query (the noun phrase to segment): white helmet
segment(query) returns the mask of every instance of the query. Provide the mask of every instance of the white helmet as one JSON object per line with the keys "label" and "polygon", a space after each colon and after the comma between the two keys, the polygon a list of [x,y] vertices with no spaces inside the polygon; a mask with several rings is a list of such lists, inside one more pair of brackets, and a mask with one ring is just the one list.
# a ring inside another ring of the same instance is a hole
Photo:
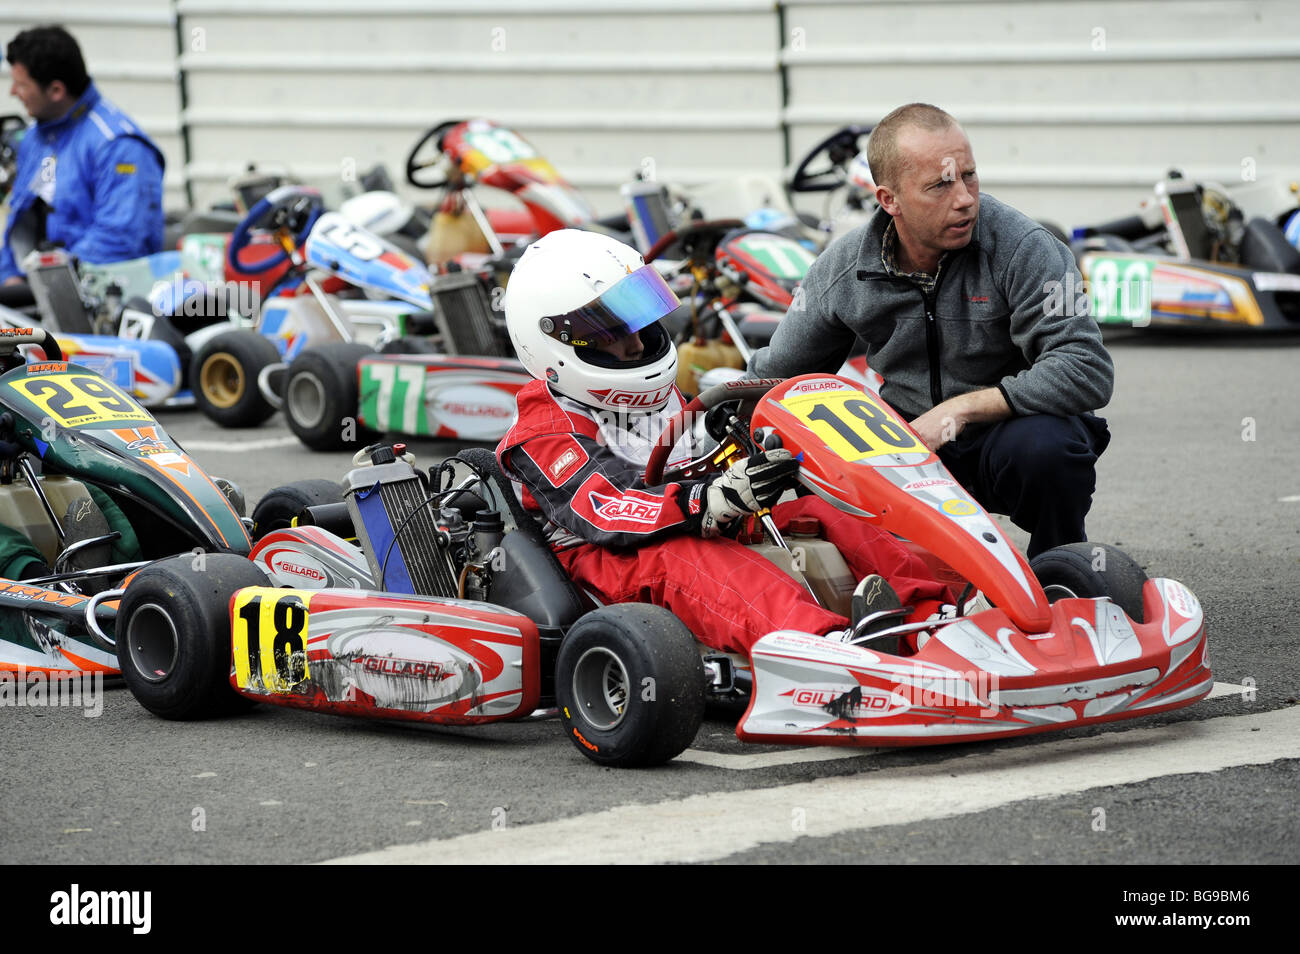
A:
{"label": "white helmet", "polygon": [[[676,377],[677,353],[659,320],[679,306],[679,301],[652,265],[646,265],[638,251],[601,233],[577,230],[558,230],[541,237],[527,248],[510,276],[504,301],[507,327],[519,359],[533,376],[547,381],[553,391],[586,405],[625,412],[646,413],[661,410],[670,398]],[[635,360],[621,360],[598,347],[640,331],[644,350]]]}

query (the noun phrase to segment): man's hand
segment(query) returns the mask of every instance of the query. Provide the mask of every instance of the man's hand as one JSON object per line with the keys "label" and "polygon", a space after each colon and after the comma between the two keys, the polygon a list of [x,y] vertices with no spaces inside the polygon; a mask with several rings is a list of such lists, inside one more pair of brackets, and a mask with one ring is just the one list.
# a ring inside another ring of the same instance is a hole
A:
{"label": "man's hand", "polygon": [[795,485],[800,464],[787,449],[774,449],[737,463],[725,472],[712,478],[703,488],[703,506],[700,535],[707,538],[718,536],[723,526],[744,514],[757,512],[773,505],[785,491]]}
{"label": "man's hand", "polygon": [[3,283],[6,286],[11,286],[25,283],[26,279],[24,276],[18,275],[14,275],[5,279]]}
{"label": "man's hand", "polygon": [[943,402],[913,420],[910,426],[930,450],[936,450],[957,437],[967,424],[998,421],[1011,417],[1012,412],[1000,390],[995,387],[966,393]]}

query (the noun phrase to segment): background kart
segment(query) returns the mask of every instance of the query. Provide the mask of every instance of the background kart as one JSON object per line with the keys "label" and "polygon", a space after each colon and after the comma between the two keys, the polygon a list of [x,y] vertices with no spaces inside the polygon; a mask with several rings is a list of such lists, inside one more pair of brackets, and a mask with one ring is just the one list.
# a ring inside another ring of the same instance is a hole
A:
{"label": "background kart", "polygon": [[[66,675],[82,672],[116,672],[116,657],[111,635],[118,581],[131,571],[164,556],[187,551],[189,561],[201,564],[203,550],[247,554],[252,544],[241,518],[242,501],[236,487],[207,475],[130,395],[89,369],[63,361],[56,342],[41,329],[0,329],[0,354],[6,369],[0,377],[0,522],[30,539],[54,570],[50,575],[22,581],[0,580],[0,669]],[[127,543],[109,528],[91,487],[119,509],[133,528],[135,557],[114,560],[112,550]],[[24,365],[14,349],[28,343],[42,346],[50,360]]]}
{"label": "background kart", "polygon": [[1168,180],[1158,183],[1139,214],[1103,224],[1076,229],[1072,243],[1087,289],[1063,288],[1057,304],[1064,309],[1089,298],[1093,316],[1103,326],[1190,330],[1239,330],[1290,331],[1300,329],[1300,251],[1285,238],[1282,225],[1297,211],[1295,191],[1271,180],[1227,190],[1212,183],[1194,183],[1173,172]]}
{"label": "background kart", "polygon": [[[790,381],[723,385],[703,395],[696,408],[742,400],[754,404],[751,425],[740,431],[730,415],[714,415],[722,451],[678,470],[694,474],[745,451],[751,433],[804,453],[803,485],[844,511],[908,536],[941,570],[981,588],[998,608],[945,623],[904,623],[853,646],[804,633],[774,632],[754,645],[751,662],[704,650],[670,613],[639,604],[586,609],[485,451],[465,451],[460,460],[475,472],[457,483],[442,467],[431,488],[393,450],[379,448],[345,480],[347,501],[309,508],[306,525],[269,531],[248,559],[223,559],[220,587],[174,560],[139,574],[123,600],[119,658],[129,687],[147,709],[171,718],[196,718],[228,705],[232,690],[247,699],[338,713],[462,725],[523,717],[554,695],[566,733],[585,756],[607,765],[665,762],[691,743],[707,698],[750,698],[737,732],[743,740],[834,745],[913,745],[1025,734],[1152,713],[1190,704],[1210,691],[1202,613],[1193,594],[1173,580],[1150,580],[1117,549],[1074,545],[1042,554],[1031,567],[893,411],[843,378],[807,375]],[[253,517],[260,531],[281,526],[304,501],[303,487],[268,494]],[[668,439],[647,470],[647,482],[661,480]],[[901,636],[913,638],[902,654],[882,649]],[[823,591],[834,570],[808,581]],[[678,418],[669,439],[689,425]]]}

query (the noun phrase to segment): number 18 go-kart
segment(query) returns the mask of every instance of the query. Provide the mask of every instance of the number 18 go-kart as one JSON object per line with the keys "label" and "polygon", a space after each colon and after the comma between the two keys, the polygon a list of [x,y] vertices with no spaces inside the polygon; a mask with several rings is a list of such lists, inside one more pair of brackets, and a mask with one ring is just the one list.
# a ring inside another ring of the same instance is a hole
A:
{"label": "number 18 go-kart", "polygon": [[[457,482],[458,466],[448,461],[426,482],[396,445],[361,452],[343,484],[344,502],[311,507],[293,527],[283,519],[255,545],[250,557],[208,558],[209,574],[198,574],[182,559],[141,571],[128,588],[119,614],[118,653],[125,681],[144,706],[166,718],[200,718],[234,697],[345,714],[463,725],[518,718],[555,702],[566,734],[581,753],[599,763],[619,766],[664,763],[692,743],[708,698],[749,698],[736,732],[743,741],[869,746],[947,743],[1027,734],[1149,714],[1191,704],[1211,690],[1202,613],[1194,594],[1172,579],[1150,579],[1117,549],[1082,544],[1047,551],[1029,564],[893,410],[843,377],[813,374],[784,381],[734,382],[709,389],[676,418],[649,461],[647,485],[699,473],[774,437],[802,457],[802,485],[841,510],[901,535],[960,580],[979,588],[996,607],[966,617],[901,624],[853,643],[800,632],[776,631],[756,642],[748,659],[706,651],[668,610],[643,604],[590,606],[562,572],[486,450],[466,450],[458,458],[471,472]],[[688,426],[690,412],[709,408],[718,452],[663,475],[668,448]],[[257,508],[264,518],[278,494],[274,490]],[[825,592],[826,579],[810,574],[813,590]]]}

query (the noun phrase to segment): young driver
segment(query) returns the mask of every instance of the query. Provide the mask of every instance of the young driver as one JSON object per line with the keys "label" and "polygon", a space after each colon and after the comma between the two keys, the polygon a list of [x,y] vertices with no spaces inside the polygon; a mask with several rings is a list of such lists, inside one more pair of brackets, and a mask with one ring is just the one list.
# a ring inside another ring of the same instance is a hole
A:
{"label": "young driver", "polygon": [[[850,621],[817,604],[806,589],[770,561],[726,536],[744,516],[770,506],[779,530],[799,516],[815,516],[861,584],[855,596],[855,615],[905,604],[914,607],[912,618],[925,619],[949,594],[920,560],[885,532],[843,515],[815,496],[776,503],[797,481],[798,464],[786,449],[770,450],[703,479],[646,486],[642,478],[655,439],[684,404],[676,386],[677,354],[659,320],[680,304],[663,279],[634,249],[599,233],[563,229],[544,236],[527,249],[511,276],[505,299],[506,322],[518,357],[535,379],[518,394],[518,419],[496,450],[503,470],[518,483],[524,508],[537,511],[551,545],[570,576],[604,603],[647,602],[668,608],[705,644],[724,651],[746,652],[761,637],[780,628],[841,637]],[[682,441],[669,469],[692,457]]]}

